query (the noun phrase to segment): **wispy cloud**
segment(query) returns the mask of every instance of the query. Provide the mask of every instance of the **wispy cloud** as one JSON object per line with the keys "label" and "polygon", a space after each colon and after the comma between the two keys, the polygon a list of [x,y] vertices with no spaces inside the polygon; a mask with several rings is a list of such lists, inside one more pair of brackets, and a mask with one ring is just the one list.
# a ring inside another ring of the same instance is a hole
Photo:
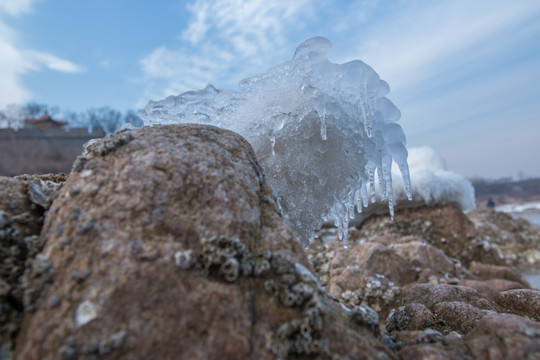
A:
{"label": "wispy cloud", "polygon": [[374,65],[381,74],[390,81],[393,89],[413,84],[430,78],[461,62],[466,62],[477,56],[484,56],[495,48],[501,49],[506,45],[502,42],[513,40],[509,36],[517,36],[515,25],[522,25],[525,19],[537,19],[540,12],[540,2],[525,0],[508,1],[494,0],[480,0],[474,1],[457,0],[453,1],[421,1],[413,4],[400,2],[402,6],[396,6],[394,11],[387,14],[383,21],[372,23],[363,33],[356,36],[356,42],[360,45],[357,51],[348,55],[353,58],[361,58]]}
{"label": "wispy cloud", "polygon": [[33,71],[40,71],[44,69],[48,69],[68,73],[73,73],[83,71],[83,68],[67,60],[61,58],[49,53],[26,48],[22,45],[17,32],[5,24],[2,19],[8,16],[20,16],[31,11],[33,6],[38,0],[0,0],[0,67],[2,70],[2,81],[0,81],[0,108],[13,103],[22,103],[31,99],[31,93],[22,85],[22,77],[27,73]]}
{"label": "wispy cloud", "polygon": [[189,24],[181,31],[181,41],[176,48],[159,47],[141,60],[141,66],[150,86],[147,93],[159,97],[199,88],[211,83],[219,87],[231,87],[244,77],[264,71],[270,59],[278,59],[286,53],[287,57],[291,56],[288,46],[290,31],[302,26],[303,20],[311,16],[311,3],[307,0],[290,1],[286,0],[271,1],[257,0],[220,0],[216,1],[204,0],[196,0],[187,6],[190,16]]}

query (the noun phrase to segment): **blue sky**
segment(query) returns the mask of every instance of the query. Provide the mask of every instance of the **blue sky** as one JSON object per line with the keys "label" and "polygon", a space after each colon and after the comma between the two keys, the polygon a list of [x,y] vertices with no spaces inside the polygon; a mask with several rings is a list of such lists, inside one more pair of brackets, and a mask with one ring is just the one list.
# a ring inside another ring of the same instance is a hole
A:
{"label": "blue sky", "polygon": [[168,0],[148,1],[108,0],[77,1],[69,0],[0,0],[0,109],[9,104],[33,101],[76,111],[107,105],[122,110],[141,108],[151,99],[158,100],[166,96],[204,87],[209,82],[219,88],[234,88],[242,78],[264,72],[271,66],[290,59],[297,45],[311,36],[326,36],[333,44],[329,60],[339,63],[359,58],[372,66],[391,87],[390,98],[402,112],[401,124],[407,136],[409,146],[434,146],[446,158],[449,168],[465,175],[489,177],[514,176],[521,172],[526,176],[540,176],[540,0],[364,0],[360,1],[258,0],[196,0],[188,1]]}

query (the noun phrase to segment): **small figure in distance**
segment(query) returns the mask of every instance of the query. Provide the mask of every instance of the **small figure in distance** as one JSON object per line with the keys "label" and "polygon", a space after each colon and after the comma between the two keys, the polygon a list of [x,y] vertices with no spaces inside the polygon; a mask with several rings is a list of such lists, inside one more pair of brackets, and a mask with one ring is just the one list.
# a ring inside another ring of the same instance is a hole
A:
{"label": "small figure in distance", "polygon": [[488,198],[488,200],[487,207],[491,209],[494,209],[495,208],[495,204],[493,200],[491,199],[493,198]]}

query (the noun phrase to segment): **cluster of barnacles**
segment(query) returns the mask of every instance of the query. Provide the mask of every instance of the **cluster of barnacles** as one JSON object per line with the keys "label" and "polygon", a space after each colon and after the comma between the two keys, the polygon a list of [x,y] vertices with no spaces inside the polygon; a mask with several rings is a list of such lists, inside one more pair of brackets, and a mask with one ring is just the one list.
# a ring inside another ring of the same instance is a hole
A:
{"label": "cluster of barnacles", "polygon": [[324,292],[317,277],[301,264],[291,262],[284,256],[267,251],[260,251],[253,255],[240,240],[223,236],[217,236],[207,239],[201,239],[202,250],[198,251],[189,249],[176,252],[174,256],[175,264],[184,270],[193,269],[200,269],[208,275],[216,275],[228,282],[234,282],[241,276],[264,277],[264,286],[266,291],[280,302],[284,307],[302,307],[302,315],[280,326],[278,330],[268,335],[267,340],[267,348],[280,359],[286,359],[290,354],[307,355],[317,355],[322,358],[330,358],[328,341],[318,339],[319,333],[323,327],[323,321],[324,307],[322,299]]}
{"label": "cluster of barnacles", "polygon": [[269,261],[271,256],[270,251],[262,251],[254,256],[239,239],[234,239],[224,236],[218,236],[207,239],[202,239],[201,243],[202,247],[201,252],[196,252],[190,249],[176,252],[174,256],[175,262],[181,269],[187,270],[193,268],[203,269],[206,274],[216,273],[227,282],[235,282],[241,275],[246,276],[253,276],[259,277],[264,275],[271,269]]}
{"label": "cluster of barnacles", "polygon": [[267,348],[274,353],[278,359],[286,359],[290,354],[318,356],[320,358],[331,358],[328,341],[314,338],[323,327],[323,322],[320,309],[316,307],[309,307],[303,311],[302,316],[280,326],[278,330],[270,335],[267,340]]}
{"label": "cluster of barnacles", "polygon": [[298,263],[294,264],[285,258],[279,255],[271,258],[270,264],[277,276],[277,280],[267,279],[264,284],[267,292],[277,298],[284,307],[302,307],[302,316],[284,324],[267,338],[267,347],[280,359],[285,359],[290,354],[319,356],[321,358],[331,358],[327,340],[316,339],[323,328],[323,321],[324,307],[322,299],[324,293],[317,278],[307,269]]}

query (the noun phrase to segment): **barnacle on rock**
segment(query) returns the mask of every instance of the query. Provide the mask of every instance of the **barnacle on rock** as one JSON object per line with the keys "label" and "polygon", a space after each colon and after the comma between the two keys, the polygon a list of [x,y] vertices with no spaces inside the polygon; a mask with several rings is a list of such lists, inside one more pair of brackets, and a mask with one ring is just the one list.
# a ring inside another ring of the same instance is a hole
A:
{"label": "barnacle on rock", "polygon": [[291,307],[296,305],[299,300],[299,298],[297,294],[293,292],[286,288],[283,289],[279,291],[279,298],[282,304],[287,307]]}
{"label": "barnacle on rock", "polygon": [[97,308],[95,304],[88,300],[86,300],[80,304],[77,308],[75,316],[75,322],[77,327],[83,326],[88,323],[97,318],[98,314]]}
{"label": "barnacle on rock", "polygon": [[235,258],[229,258],[222,264],[220,270],[220,274],[226,281],[230,282],[234,282],[238,278],[240,270],[240,266],[238,262]]}
{"label": "barnacle on rock", "polygon": [[189,249],[188,250],[176,252],[174,256],[175,262],[175,264],[184,270],[190,269],[195,263],[197,259],[196,260],[196,255],[193,250]]}
{"label": "barnacle on rock", "polygon": [[262,276],[269,272],[271,268],[269,261],[265,259],[258,258],[254,260],[253,274],[256,276]]}
{"label": "barnacle on rock", "polygon": [[94,139],[87,142],[84,146],[83,156],[91,155],[98,156],[104,156],[109,153],[114,151],[118,148],[128,143],[134,139],[134,138],[130,130],[123,130],[113,134],[109,134],[103,138],[99,139]]}
{"label": "barnacle on rock", "polygon": [[248,276],[252,275],[254,267],[254,262],[250,253],[249,252],[245,252],[242,257],[240,263],[241,271],[243,276]]}

